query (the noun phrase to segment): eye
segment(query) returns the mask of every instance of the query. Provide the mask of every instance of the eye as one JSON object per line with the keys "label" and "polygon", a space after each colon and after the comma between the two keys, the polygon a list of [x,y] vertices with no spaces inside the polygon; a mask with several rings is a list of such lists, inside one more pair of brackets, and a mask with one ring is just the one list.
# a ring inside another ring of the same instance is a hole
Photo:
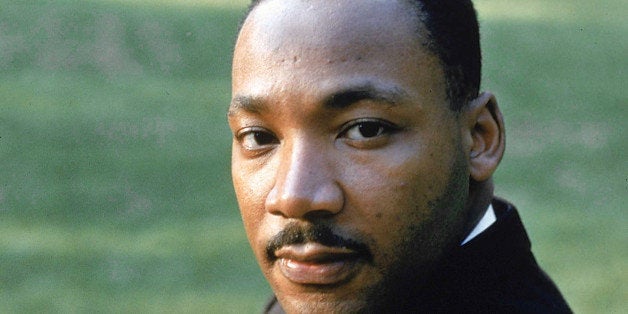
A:
{"label": "eye", "polygon": [[247,130],[241,133],[238,139],[240,143],[246,150],[251,151],[255,151],[262,150],[267,148],[271,145],[278,144],[278,139],[271,133],[263,130],[257,129],[253,129],[251,130]]}
{"label": "eye", "polygon": [[345,130],[343,136],[348,139],[354,141],[363,141],[376,138],[391,132],[395,129],[390,123],[378,120],[364,120],[362,121],[358,121],[354,123],[349,125]]}

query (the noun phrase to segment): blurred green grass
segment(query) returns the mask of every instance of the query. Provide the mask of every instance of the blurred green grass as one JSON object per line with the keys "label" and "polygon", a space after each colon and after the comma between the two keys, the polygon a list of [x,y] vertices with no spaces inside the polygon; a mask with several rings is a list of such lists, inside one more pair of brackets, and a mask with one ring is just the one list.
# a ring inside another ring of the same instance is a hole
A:
{"label": "blurred green grass", "polygon": [[[0,282],[0,313],[98,313],[123,312],[256,313],[270,292],[248,248],[231,187],[229,171],[230,134],[224,118],[230,95],[230,55],[237,25],[245,6],[244,1],[83,1],[0,1]],[[506,117],[508,137],[507,154],[496,176],[498,194],[516,202],[527,225],[539,263],[551,274],[577,313],[622,312],[628,308],[628,258],[625,205],[628,188],[626,125],[628,45],[626,38],[628,5],[621,1],[552,1],[529,0],[510,5],[497,0],[478,0],[485,60],[484,87],[496,93]]]}

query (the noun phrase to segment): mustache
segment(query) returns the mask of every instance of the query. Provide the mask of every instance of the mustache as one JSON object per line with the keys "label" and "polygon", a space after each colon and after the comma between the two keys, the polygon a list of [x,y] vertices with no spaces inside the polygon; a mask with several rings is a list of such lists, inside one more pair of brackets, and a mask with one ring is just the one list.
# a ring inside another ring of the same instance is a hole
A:
{"label": "mustache", "polygon": [[335,234],[332,229],[325,225],[315,224],[304,225],[294,222],[289,224],[281,231],[270,239],[266,247],[266,251],[267,257],[271,260],[276,259],[275,252],[283,246],[303,244],[312,242],[321,244],[330,247],[335,247],[346,248],[356,252],[362,257],[370,261],[373,258],[367,245],[361,242],[343,237]]}

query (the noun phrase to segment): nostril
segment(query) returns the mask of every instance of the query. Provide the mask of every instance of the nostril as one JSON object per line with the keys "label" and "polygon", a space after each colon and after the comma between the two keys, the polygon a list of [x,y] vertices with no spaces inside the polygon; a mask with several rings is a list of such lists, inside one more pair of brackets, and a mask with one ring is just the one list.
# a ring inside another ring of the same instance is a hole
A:
{"label": "nostril", "polygon": [[331,217],[334,216],[334,212],[327,210],[315,210],[308,212],[302,217],[306,220],[315,220],[326,219]]}

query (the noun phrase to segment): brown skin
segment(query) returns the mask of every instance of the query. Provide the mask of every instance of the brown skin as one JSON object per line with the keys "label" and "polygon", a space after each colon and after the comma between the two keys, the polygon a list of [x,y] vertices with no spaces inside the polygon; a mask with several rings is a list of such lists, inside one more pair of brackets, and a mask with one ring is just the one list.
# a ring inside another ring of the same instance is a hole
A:
{"label": "brown skin", "polygon": [[[459,113],[449,109],[444,76],[438,58],[420,45],[415,14],[404,1],[297,1],[267,0],[254,9],[243,26],[236,45],[233,64],[233,97],[228,117],[234,136],[232,156],[232,176],[247,235],[260,266],[284,309],[289,313],[326,313],[368,311],[420,305],[408,304],[408,300],[420,300],[421,284],[435,264],[470,231],[488,205],[492,194],[491,176],[501,159],[504,148],[503,121],[494,97],[485,92]],[[286,229],[303,231],[300,240],[293,236],[278,242],[277,235]],[[326,241],[318,232],[307,232],[322,226],[339,240]]]}

